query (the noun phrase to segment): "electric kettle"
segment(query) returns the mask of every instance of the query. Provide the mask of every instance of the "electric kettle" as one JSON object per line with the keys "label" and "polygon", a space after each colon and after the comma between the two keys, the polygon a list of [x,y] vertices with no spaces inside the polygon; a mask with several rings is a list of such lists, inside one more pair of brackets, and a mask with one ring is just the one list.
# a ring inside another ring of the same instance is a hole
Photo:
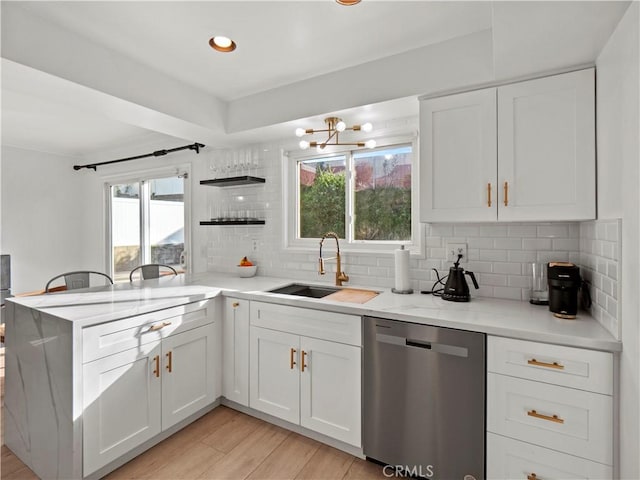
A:
{"label": "electric kettle", "polygon": [[445,300],[459,302],[468,302],[470,299],[470,291],[464,275],[469,275],[475,288],[479,288],[476,278],[473,272],[464,270],[463,268],[459,267],[459,263],[461,256],[459,256],[453,267],[450,268],[447,280],[441,297]]}

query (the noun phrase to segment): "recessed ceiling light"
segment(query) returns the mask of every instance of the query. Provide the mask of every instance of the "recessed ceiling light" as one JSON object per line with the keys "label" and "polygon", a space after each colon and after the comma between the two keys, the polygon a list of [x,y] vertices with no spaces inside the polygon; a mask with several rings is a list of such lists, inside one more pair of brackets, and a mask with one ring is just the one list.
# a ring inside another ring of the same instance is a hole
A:
{"label": "recessed ceiling light", "polygon": [[360,3],[361,0],[336,0],[337,3],[341,5],[349,6],[354,5]]}
{"label": "recessed ceiling light", "polygon": [[214,49],[221,52],[231,52],[235,50],[237,45],[234,41],[227,37],[223,36],[213,36],[209,41],[209,45]]}

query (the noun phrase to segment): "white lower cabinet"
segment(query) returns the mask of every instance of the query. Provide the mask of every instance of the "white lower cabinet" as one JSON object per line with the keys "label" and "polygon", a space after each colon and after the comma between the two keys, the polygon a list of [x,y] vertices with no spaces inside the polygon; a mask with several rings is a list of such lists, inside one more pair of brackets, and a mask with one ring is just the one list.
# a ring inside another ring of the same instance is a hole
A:
{"label": "white lower cabinet", "polygon": [[[215,332],[213,318],[198,308],[159,322],[142,324],[137,328],[142,344],[137,347],[106,355],[83,365],[83,475],[88,476],[131,450],[212,403],[219,394],[216,387],[217,382]],[[131,321],[127,320],[126,325],[115,322],[91,328],[100,329],[104,335],[122,336],[123,326],[129,327]],[[208,316],[210,323],[184,331],[179,327],[189,319],[197,316]],[[161,339],[149,340],[150,333]],[[182,333],[172,333],[171,328]],[[88,331],[88,337],[94,334]]]}
{"label": "white lower cabinet", "polygon": [[609,353],[488,336],[487,344],[487,479],[526,478],[530,480],[562,479],[566,478],[601,479],[612,478],[614,461],[613,438],[614,407],[613,403],[613,355]]}
{"label": "white lower cabinet", "polygon": [[84,390],[83,435],[84,476],[90,474],[161,432],[161,379],[154,374],[161,352],[160,341],[143,345],[138,349],[131,349],[85,364],[83,368]]}
{"label": "white lower cabinet", "polygon": [[361,414],[361,348],[349,345],[345,345],[307,337],[301,337],[300,384],[300,422],[302,426],[353,445],[360,446],[361,440],[360,418]]}
{"label": "white lower cabinet", "polygon": [[251,326],[250,406],[255,409],[293,423],[300,424],[300,373],[298,367],[300,344],[300,339],[298,335]]}
{"label": "white lower cabinet", "polygon": [[[354,333],[361,330],[361,317],[253,302],[251,308],[250,347],[250,407],[357,447],[361,447],[361,348],[359,344],[352,345],[302,334],[306,332],[321,336],[327,328],[326,336],[342,338],[361,338]],[[281,328],[290,321],[289,326],[294,332],[267,328],[272,322]]]}
{"label": "white lower cabinet", "polygon": [[223,340],[222,345],[223,351],[222,392],[224,397],[244,406],[249,406],[249,311],[250,301],[234,298],[224,298],[224,307],[222,333]]}
{"label": "white lower cabinet", "polygon": [[162,343],[162,358],[164,362],[164,370],[162,374],[162,423],[163,429],[172,426],[213,402],[215,398],[214,351],[214,343],[213,325],[208,325],[176,335],[164,339]]}

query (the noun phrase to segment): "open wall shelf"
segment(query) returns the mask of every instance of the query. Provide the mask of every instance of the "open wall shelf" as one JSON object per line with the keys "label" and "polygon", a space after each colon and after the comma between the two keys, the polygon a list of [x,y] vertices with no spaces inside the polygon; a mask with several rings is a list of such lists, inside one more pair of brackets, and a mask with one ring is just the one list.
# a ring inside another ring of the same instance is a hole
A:
{"label": "open wall shelf", "polygon": [[201,180],[199,184],[204,185],[219,187],[236,186],[259,184],[263,184],[266,180],[263,178],[252,176],[247,175],[245,176],[241,176],[224,178],[205,180]]}

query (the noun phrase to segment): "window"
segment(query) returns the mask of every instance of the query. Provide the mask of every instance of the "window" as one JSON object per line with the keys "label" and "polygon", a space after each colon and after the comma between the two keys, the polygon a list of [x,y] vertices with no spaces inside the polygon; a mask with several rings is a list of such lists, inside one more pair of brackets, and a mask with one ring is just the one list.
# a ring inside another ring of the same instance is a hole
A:
{"label": "window", "polygon": [[161,263],[181,268],[181,258],[185,249],[185,185],[184,176],[120,182],[109,185],[110,239],[109,254],[111,265],[111,271],[114,281],[128,281],[130,270],[139,265],[149,263]]}
{"label": "window", "polygon": [[296,200],[288,203],[288,240],[290,246],[310,246],[326,232],[333,231],[355,249],[369,250],[397,248],[398,243],[419,249],[419,224],[417,215],[414,183],[418,179],[414,167],[413,144],[409,143],[375,149],[293,158],[289,164],[289,198]]}

